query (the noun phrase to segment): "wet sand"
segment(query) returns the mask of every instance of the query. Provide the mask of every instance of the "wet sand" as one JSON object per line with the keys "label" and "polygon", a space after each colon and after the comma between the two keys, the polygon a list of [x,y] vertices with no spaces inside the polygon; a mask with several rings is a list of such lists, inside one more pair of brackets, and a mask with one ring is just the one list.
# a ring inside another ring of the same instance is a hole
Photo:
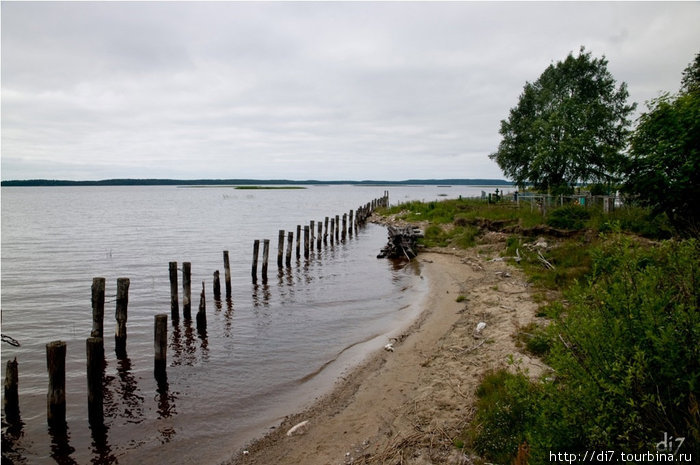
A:
{"label": "wet sand", "polygon": [[[415,322],[392,341],[393,351],[379,349],[360,365],[338,380],[333,390],[308,409],[287,417],[266,436],[237,451],[229,464],[301,464],[310,465],[380,463],[429,464],[466,464],[466,456],[452,444],[473,416],[476,386],[486,372],[503,367],[513,368],[512,360],[535,376],[544,368],[540,363],[519,352],[512,337],[518,328],[533,320],[538,305],[530,297],[530,289],[520,271],[500,260],[492,260],[500,244],[466,250],[433,250],[419,255],[422,277],[428,281],[429,289],[422,312]],[[287,434],[290,428],[307,421],[291,435]],[[485,323],[483,330],[476,332],[478,323]]]}

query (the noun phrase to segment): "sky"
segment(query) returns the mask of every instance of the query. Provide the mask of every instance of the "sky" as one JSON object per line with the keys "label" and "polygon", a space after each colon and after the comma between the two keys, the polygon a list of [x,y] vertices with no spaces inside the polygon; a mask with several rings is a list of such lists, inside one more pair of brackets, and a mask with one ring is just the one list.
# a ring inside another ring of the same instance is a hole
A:
{"label": "sky", "polygon": [[643,112],[647,100],[678,90],[683,70],[700,50],[700,2],[542,2],[269,2],[1,2],[1,179],[44,179],[95,180],[114,178],[388,180],[440,178],[505,178],[496,163],[487,157],[498,148],[500,122],[516,104],[526,82],[534,82],[547,67],[584,47],[595,57],[605,56],[615,81],[627,83],[631,98]]}

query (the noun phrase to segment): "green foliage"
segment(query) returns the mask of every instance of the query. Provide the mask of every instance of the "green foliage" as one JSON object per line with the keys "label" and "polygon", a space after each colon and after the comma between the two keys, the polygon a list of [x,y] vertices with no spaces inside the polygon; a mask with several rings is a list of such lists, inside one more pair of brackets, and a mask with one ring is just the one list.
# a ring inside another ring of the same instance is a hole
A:
{"label": "green foliage", "polygon": [[552,342],[551,337],[546,330],[546,329],[534,322],[519,329],[518,333],[516,335],[516,342],[519,346],[524,348],[528,353],[538,357],[542,357],[549,353]]}
{"label": "green foliage", "polygon": [[539,190],[558,190],[563,186],[571,186],[580,181],[608,181],[618,175],[623,157],[620,152],[624,146],[629,124],[628,117],[636,106],[626,104],[628,93],[625,82],[616,89],[615,80],[607,69],[607,60],[603,58],[592,58],[590,52],[586,53],[582,47],[577,57],[570,53],[564,61],[550,65],[534,83],[526,83],[517,105],[511,109],[508,119],[501,121],[500,133],[502,138],[497,151],[491,155],[506,175],[520,185],[531,183]]}
{"label": "green foliage", "polygon": [[571,230],[579,230],[584,228],[586,222],[591,216],[590,212],[584,207],[574,205],[570,205],[551,211],[549,214],[547,220],[547,224],[553,227]]}
{"label": "green foliage", "polygon": [[531,400],[536,397],[535,388],[526,377],[520,374],[515,375],[503,370],[487,374],[477,390],[477,412],[473,423],[480,426],[468,432],[467,444],[485,458],[497,463],[510,463],[519,446],[526,437],[526,427],[535,413]]}
{"label": "green foliage", "polygon": [[555,319],[542,335],[549,335],[548,343],[540,345],[553,372],[540,381],[530,384],[524,376],[497,372],[486,378],[479,389],[479,401],[475,424],[481,425],[469,431],[472,447],[487,458],[507,464],[514,455],[518,441],[527,440],[531,447],[531,463],[549,463],[549,451],[613,450],[631,452],[653,451],[656,444],[667,434],[685,438],[682,452],[696,456],[700,453],[700,414],[698,408],[700,385],[700,245],[697,240],[667,241],[654,248],[645,248],[624,237],[615,237],[594,251],[591,275],[585,282],[580,282],[567,293],[569,304],[566,309],[546,310]]}
{"label": "green foliage", "polygon": [[700,206],[698,202],[700,198],[700,89],[673,97],[667,94],[650,102],[648,111],[641,116],[637,127],[631,139],[631,156],[627,169],[628,175],[624,191],[635,196],[642,205],[652,207],[655,213],[666,212],[676,227],[693,235],[700,233]]}

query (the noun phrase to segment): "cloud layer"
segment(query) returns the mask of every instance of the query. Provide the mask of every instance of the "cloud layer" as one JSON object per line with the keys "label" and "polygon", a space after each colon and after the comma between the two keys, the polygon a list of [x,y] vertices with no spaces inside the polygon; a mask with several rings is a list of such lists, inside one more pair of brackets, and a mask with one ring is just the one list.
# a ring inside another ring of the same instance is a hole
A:
{"label": "cloud layer", "polygon": [[632,100],[642,103],[664,91],[677,91],[683,69],[700,50],[699,3],[407,3],[107,2],[45,3],[3,2],[2,7],[2,179],[53,178],[82,180],[123,177],[345,179],[470,178],[501,178],[501,171],[486,157],[498,147],[500,121],[516,103],[525,82],[535,80],[547,66],[584,46],[596,56],[605,55],[617,82],[627,81]]}

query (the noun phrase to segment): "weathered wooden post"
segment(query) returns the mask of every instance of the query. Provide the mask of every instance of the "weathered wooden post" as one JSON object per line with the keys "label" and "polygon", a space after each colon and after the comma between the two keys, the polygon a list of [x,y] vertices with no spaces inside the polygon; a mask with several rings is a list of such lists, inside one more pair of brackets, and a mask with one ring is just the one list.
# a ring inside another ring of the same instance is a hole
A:
{"label": "weathered wooden post", "polygon": [[93,322],[91,334],[92,337],[103,337],[104,310],[105,296],[105,278],[98,277],[93,278],[92,289],[92,310]]}
{"label": "weathered wooden post", "polygon": [[329,218],[330,217],[326,216],[324,221],[324,225],[325,231],[323,236],[324,244],[327,244],[328,237],[329,231]]}
{"label": "weathered wooden post", "polygon": [[66,343],[62,341],[53,341],[46,345],[47,364],[49,381],[47,399],[47,420],[50,425],[59,428],[65,427],[66,406],[65,387],[65,371]]}
{"label": "weathered wooden post", "polygon": [[167,349],[167,314],[155,314],[154,337],[154,374],[156,378],[160,378],[166,375]]}
{"label": "weathered wooden post", "polygon": [[292,249],[293,237],[294,233],[291,231],[288,232],[287,245],[285,261],[286,267],[290,267],[291,265]]}
{"label": "weathered wooden post", "polygon": [[354,211],[350,209],[349,214],[349,236],[352,237],[353,237],[354,222],[353,219],[354,215]]}
{"label": "weathered wooden post", "polygon": [[277,262],[278,268],[282,268],[283,264],[284,246],[285,230],[279,230],[278,233],[278,241]]}
{"label": "weathered wooden post", "polygon": [[307,259],[309,258],[309,226],[304,226],[304,258]]}
{"label": "weathered wooden post", "polygon": [[223,254],[225,274],[225,280],[226,298],[231,300],[231,274],[229,260],[229,252],[224,250]]}
{"label": "weathered wooden post", "polygon": [[202,288],[200,296],[200,301],[198,311],[196,318],[197,329],[201,332],[205,330],[207,325],[206,314],[205,284],[205,281],[202,281]]}
{"label": "weathered wooden post", "polygon": [[14,360],[8,360],[6,367],[6,373],[4,385],[3,407],[7,421],[11,424],[19,423],[20,419],[18,389],[18,363],[15,357]]}
{"label": "weathered wooden post", "polygon": [[336,225],[335,238],[336,243],[340,242],[339,241],[340,231],[340,219],[339,215],[335,215],[335,221]]}
{"label": "weathered wooden post", "polygon": [[342,240],[345,241],[347,234],[347,213],[344,213],[342,219]]}
{"label": "weathered wooden post", "polygon": [[219,270],[216,270],[213,275],[213,289],[214,299],[216,300],[220,300],[221,296],[220,283],[220,275]]}
{"label": "weathered wooden post", "polygon": [[183,262],[183,316],[185,320],[191,320],[191,262]]}
{"label": "weathered wooden post", "polygon": [[301,231],[301,225],[297,225],[296,230],[296,247],[295,252],[297,260],[300,258],[300,251]]}
{"label": "weathered wooden post", "polygon": [[89,422],[91,426],[98,426],[104,424],[103,403],[103,386],[102,382],[105,359],[104,356],[104,347],[102,338],[95,337],[91,337],[86,340],[87,372],[88,410]]}
{"label": "weathered wooden post", "polygon": [[179,311],[177,275],[177,262],[169,262],[169,272],[171,295],[171,317],[174,323],[179,320]]}
{"label": "weathered wooden post", "polygon": [[336,219],[332,218],[330,220],[330,241],[332,245],[334,243],[335,227],[335,220]]}
{"label": "weathered wooden post", "polygon": [[[267,283],[268,277],[268,267],[269,249],[270,239],[263,239],[263,252],[262,275],[262,279],[263,283]],[[282,266],[281,265],[281,255],[278,250],[278,265]],[[285,232],[281,230],[282,234]],[[282,238],[283,241],[283,235]]]}
{"label": "weathered wooden post", "polygon": [[115,333],[115,348],[119,359],[124,357],[126,352],[126,347],[127,331],[126,326],[127,320],[128,294],[130,283],[130,278],[117,278],[117,288],[116,305],[115,318],[117,322]]}
{"label": "weathered wooden post", "polygon": [[315,222],[314,220],[310,220],[309,229],[309,244],[310,250],[314,250],[314,240]]}
{"label": "weathered wooden post", "polygon": [[257,282],[257,270],[259,250],[260,241],[258,240],[254,240],[253,251],[253,260],[251,273],[252,277],[252,282],[255,283]]}
{"label": "weathered wooden post", "polygon": [[317,225],[318,226],[317,231],[317,235],[316,239],[317,243],[317,249],[321,251],[322,245],[322,232],[323,225],[321,221],[319,221]]}

